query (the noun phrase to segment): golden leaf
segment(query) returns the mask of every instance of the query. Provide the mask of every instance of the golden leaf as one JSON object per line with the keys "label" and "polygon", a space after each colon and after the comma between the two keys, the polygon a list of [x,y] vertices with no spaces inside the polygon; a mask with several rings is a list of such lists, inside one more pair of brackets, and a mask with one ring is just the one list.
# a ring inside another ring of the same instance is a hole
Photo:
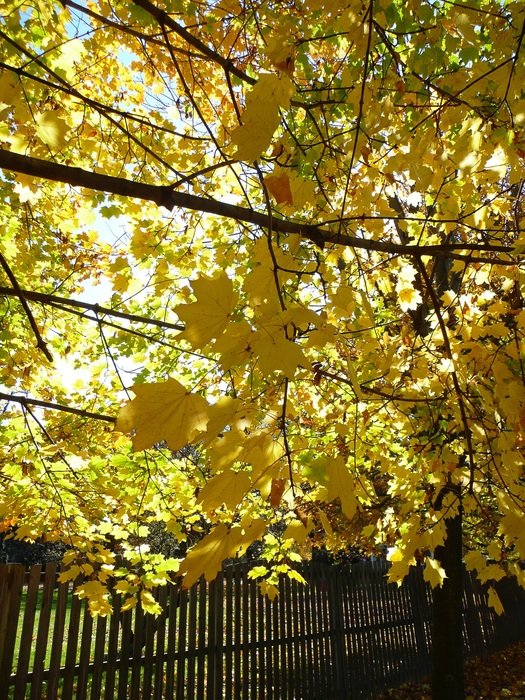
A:
{"label": "golden leaf", "polygon": [[251,480],[249,474],[244,471],[235,472],[229,468],[210,479],[201,490],[198,497],[198,502],[201,503],[204,511],[209,512],[219,507],[224,504],[230,510],[234,509],[242,500],[249,491],[251,487]]}
{"label": "golden leaf", "polygon": [[191,394],[184,386],[174,379],[169,379],[167,382],[135,385],[132,390],[136,397],[121,408],[116,425],[116,430],[125,433],[133,432],[132,442],[134,451],[146,449],[164,440],[173,451],[193,442],[205,431],[208,421],[208,404],[204,398],[197,394]]}
{"label": "golden leaf", "polygon": [[262,74],[246,99],[246,108],[242,116],[242,124],[235,129],[232,134],[232,143],[238,146],[234,156],[239,160],[250,162],[257,160],[269,147],[274,133],[279,125],[280,119],[279,107],[288,108],[294,90],[293,83],[286,75]]}
{"label": "golden leaf", "polygon": [[294,58],[295,48],[290,42],[290,36],[287,32],[286,34],[276,34],[269,39],[266,48],[266,54],[275,67],[291,76],[293,75],[294,69]]}
{"label": "golden leaf", "polygon": [[350,519],[354,516],[357,509],[357,501],[355,495],[355,486],[354,481],[346,464],[342,457],[338,457],[332,460],[327,460],[326,464],[327,484],[327,493],[326,500],[331,501],[340,497],[342,510],[346,517]]}
{"label": "golden leaf", "polygon": [[191,549],[181,564],[179,572],[184,578],[184,588],[190,588],[203,574],[208,582],[215,578],[221,567],[224,559],[234,556],[239,546],[241,533],[240,528],[230,528],[222,522],[217,526]]}
{"label": "golden leaf", "polygon": [[444,580],[447,576],[445,570],[441,566],[439,561],[433,558],[427,557],[425,562],[424,575],[424,580],[431,584],[431,588],[440,587],[443,585]]}
{"label": "golden leaf", "polygon": [[186,326],[182,336],[188,339],[194,348],[204,347],[211,339],[221,336],[237,303],[237,295],[233,289],[233,284],[224,272],[214,277],[200,277],[196,280],[191,285],[197,299],[194,303],[176,306],[176,311],[180,319],[184,321]]}
{"label": "golden leaf", "polygon": [[306,527],[302,522],[298,520],[292,520],[287,526],[283,534],[283,539],[292,539],[299,544],[303,544],[304,543],[309,532],[312,530],[313,526],[312,522],[308,519]]}
{"label": "golden leaf", "polygon": [[266,324],[263,329],[257,332],[251,340],[252,349],[258,360],[258,366],[261,372],[264,376],[268,376],[274,372],[279,372],[292,379],[299,365],[307,366],[307,362],[302,349],[295,343],[285,337],[283,328],[279,329],[273,328]]}
{"label": "golden leaf", "polygon": [[489,607],[493,608],[498,616],[504,614],[504,608],[498,595],[496,591],[493,587],[489,587],[488,592],[488,603]]}
{"label": "golden leaf", "polygon": [[141,605],[144,611],[151,614],[159,614],[162,612],[162,608],[149,590],[142,590],[140,594],[141,601]]}
{"label": "golden leaf", "polygon": [[65,121],[54,111],[47,111],[35,115],[36,128],[36,132],[45,145],[49,146],[52,150],[57,151],[61,150],[67,142],[66,135],[69,129]]}
{"label": "golden leaf", "polygon": [[109,590],[98,580],[92,580],[82,584],[76,589],[75,593],[80,599],[87,598],[90,612],[94,616],[99,616],[104,617],[112,613],[112,607],[109,601]]}

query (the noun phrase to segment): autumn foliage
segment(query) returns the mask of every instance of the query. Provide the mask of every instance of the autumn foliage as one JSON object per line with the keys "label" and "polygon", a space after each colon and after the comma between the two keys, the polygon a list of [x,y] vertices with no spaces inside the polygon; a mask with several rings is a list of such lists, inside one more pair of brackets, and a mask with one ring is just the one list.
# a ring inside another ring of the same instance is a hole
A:
{"label": "autumn foliage", "polygon": [[[524,4],[517,2],[474,0],[470,3],[361,0],[276,2],[148,0],[3,3],[0,21],[0,236],[1,375],[0,526],[8,536],[65,540],[70,546],[64,578],[85,577],[79,591],[96,614],[108,614],[112,587],[123,593],[126,605],[157,611],[152,589],[178,573],[188,587],[202,575],[213,579],[224,559],[244,554],[252,542],[263,541],[263,560],[252,572],[270,598],[277,593],[278,576],[298,576],[293,565],[318,545],[334,552],[358,546],[364,553],[390,548],[390,580],[400,582],[415,561],[426,561],[425,578],[439,587],[447,573],[431,555],[444,540],[447,520],[463,510],[465,561],[489,585],[491,604],[501,606],[492,582],[511,574],[524,586],[525,531],[523,527],[525,420],[524,197],[525,117]],[[148,525],[154,521],[190,548],[181,562],[147,550]]]}

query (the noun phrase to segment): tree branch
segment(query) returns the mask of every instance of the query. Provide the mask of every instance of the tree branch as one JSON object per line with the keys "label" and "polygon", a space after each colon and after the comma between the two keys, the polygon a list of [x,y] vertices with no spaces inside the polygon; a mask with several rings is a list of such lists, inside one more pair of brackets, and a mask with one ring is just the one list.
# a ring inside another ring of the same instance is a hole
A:
{"label": "tree branch", "polygon": [[[31,300],[52,306],[59,305],[66,305],[91,311],[96,314],[100,314],[144,324],[154,325],[160,328],[181,331],[185,329],[184,325],[166,322],[138,315],[117,311],[110,308],[73,299],[53,295],[49,294],[24,290],[20,290],[25,298]],[[0,296],[20,296],[17,291],[8,287],[0,286]]]}
{"label": "tree branch", "polygon": [[4,256],[0,252],[0,264],[7,276],[13,286],[12,295],[18,298],[23,308],[32,330],[37,340],[37,348],[41,350],[49,361],[53,363],[53,357],[43,339],[34,317],[30,308],[23,290],[21,289],[16,277]]}
{"label": "tree branch", "polygon": [[26,408],[30,406],[35,406],[47,409],[62,411],[83,417],[112,423],[116,423],[116,417],[97,413],[52,402],[51,402],[0,392],[0,400],[4,400],[8,402],[14,402],[18,403]]}
{"label": "tree branch", "polygon": [[[216,200],[173,190],[172,185],[153,185],[93,172],[0,149],[0,167],[31,176],[131,198],[151,201],[170,210],[177,208],[208,213],[255,225],[265,229],[271,228],[274,232],[299,234],[321,248],[328,244],[353,247],[357,249],[382,252],[392,255],[412,256],[418,258],[422,256],[445,256],[468,263],[482,263],[498,265],[519,265],[519,260],[507,257],[503,259],[487,257],[474,257],[471,252],[494,253],[510,257],[513,253],[513,247],[473,243],[444,244],[420,246],[373,240],[337,232],[328,228],[273,216],[269,218],[265,213]],[[361,222],[380,219],[392,221],[404,217],[363,215],[345,217],[345,221]],[[462,224],[456,220],[411,217],[411,220],[420,220],[422,224],[430,222],[437,224],[450,222]],[[470,251],[465,254],[453,251]]]}
{"label": "tree branch", "polygon": [[243,81],[252,85],[256,84],[256,80],[234,65],[231,60],[225,58],[207,46],[200,40],[194,36],[184,27],[177,22],[166,12],[148,0],[133,0],[134,4],[139,6],[154,17],[161,26],[165,25],[191,46],[196,49],[205,57],[222,67],[227,73],[231,73]]}

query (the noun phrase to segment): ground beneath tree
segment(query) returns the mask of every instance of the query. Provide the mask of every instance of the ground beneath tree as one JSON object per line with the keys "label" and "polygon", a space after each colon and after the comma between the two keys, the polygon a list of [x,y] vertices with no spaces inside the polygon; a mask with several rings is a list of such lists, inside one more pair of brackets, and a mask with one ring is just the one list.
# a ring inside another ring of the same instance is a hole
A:
{"label": "ground beneath tree", "polygon": [[[467,662],[465,676],[466,691],[465,695],[467,700],[525,700],[525,642],[519,642],[498,652]],[[390,690],[380,696],[375,700],[431,700],[430,685],[405,684],[398,688]]]}

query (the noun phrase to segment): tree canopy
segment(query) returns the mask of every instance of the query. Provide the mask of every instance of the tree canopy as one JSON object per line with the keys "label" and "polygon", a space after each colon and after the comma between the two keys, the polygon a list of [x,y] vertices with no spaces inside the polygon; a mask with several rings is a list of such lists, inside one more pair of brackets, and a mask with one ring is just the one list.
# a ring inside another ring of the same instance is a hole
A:
{"label": "tree canopy", "polygon": [[[411,564],[425,560],[425,579],[440,586],[446,573],[432,554],[445,540],[446,521],[462,511],[466,565],[490,583],[509,573],[525,586],[524,483],[525,413],[524,204],[525,114],[524,7],[522,2],[427,0],[263,0],[3,1],[0,22],[0,231],[1,383],[0,524],[19,538],[61,540],[69,544],[67,578],[86,577],[79,591],[98,615],[111,611],[110,589],[122,592],[127,608],[140,601],[146,610],[157,610],[151,589],[179,573],[188,587],[202,575],[213,579],[224,559],[243,554],[251,543],[262,539],[265,564],[252,570],[264,593],[276,595],[278,575],[298,576],[293,565],[317,545],[329,550],[390,548],[390,580],[401,581]],[[179,540],[191,543],[182,561],[147,551],[148,525],[160,522]],[[490,587],[490,601],[499,610],[498,594]]]}

